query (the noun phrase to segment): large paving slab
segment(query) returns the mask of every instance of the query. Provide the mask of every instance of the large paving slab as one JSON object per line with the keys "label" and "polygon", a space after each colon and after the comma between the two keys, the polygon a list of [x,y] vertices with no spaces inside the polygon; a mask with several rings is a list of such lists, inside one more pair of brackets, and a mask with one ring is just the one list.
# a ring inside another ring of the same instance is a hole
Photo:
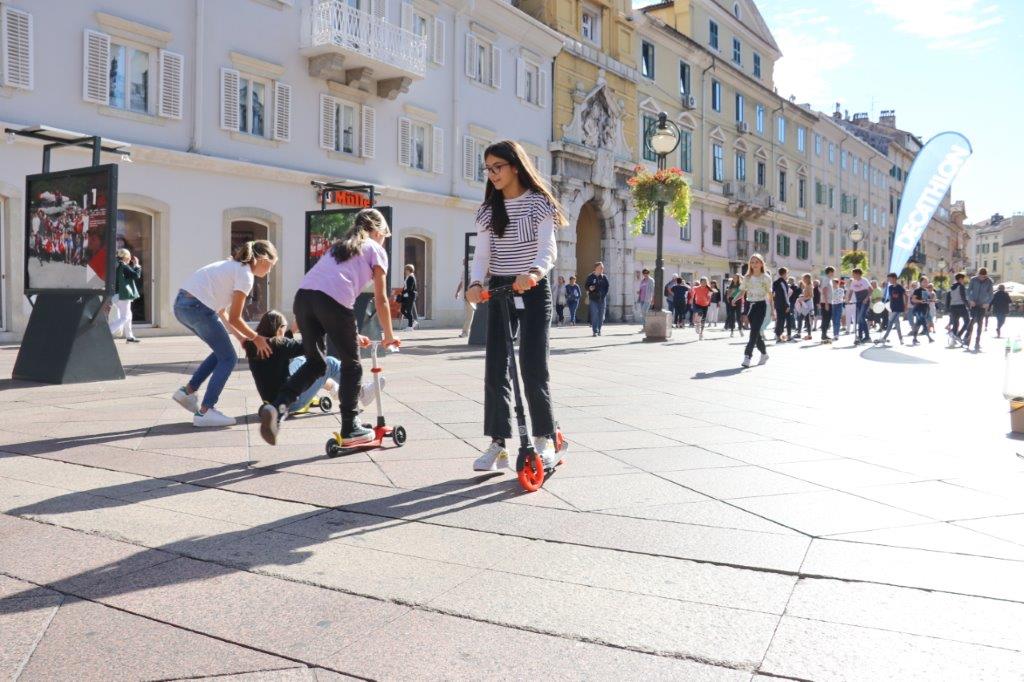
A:
{"label": "large paving slab", "polygon": [[[769,365],[738,371],[739,341],[713,328],[698,345],[686,329],[665,344],[644,344],[634,328],[610,325],[598,340],[581,328],[553,330],[551,371],[556,413],[572,445],[566,463],[538,494],[523,494],[510,473],[476,474],[470,464],[489,441],[481,434],[483,353],[461,344],[450,331],[426,330],[406,336],[407,352],[386,358],[386,412],[411,433],[408,444],[328,461],[321,450],[337,416],[312,414],[286,422],[278,447],[263,444],[253,414],[259,402],[243,361],[228,383],[220,406],[240,422],[226,429],[197,430],[169,396],[206,351],[195,339],[148,338],[138,347],[118,345],[128,376],[126,381],[63,387],[7,382],[0,397],[0,677],[28,679],[172,679],[213,677],[244,681],[370,679],[634,679],[747,680],[756,675],[815,679],[1021,679],[1024,645],[1017,634],[1024,604],[1023,446],[1008,436],[999,353],[966,354],[933,347],[853,350],[847,336],[831,347],[800,343],[773,349]],[[877,405],[880,386],[912,386],[918,396],[948,395],[950,375],[970,401],[907,401],[898,419],[835,420],[845,404]],[[944,423],[971,423],[969,432],[905,428],[911,423]],[[9,371],[16,353],[0,353],[0,372]]]}

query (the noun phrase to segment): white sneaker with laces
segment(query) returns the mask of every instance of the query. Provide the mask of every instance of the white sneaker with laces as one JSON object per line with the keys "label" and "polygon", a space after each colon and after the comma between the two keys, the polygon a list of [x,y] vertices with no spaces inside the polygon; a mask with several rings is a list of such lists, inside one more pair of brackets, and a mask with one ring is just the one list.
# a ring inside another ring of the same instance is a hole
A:
{"label": "white sneaker with laces", "polygon": [[545,436],[535,436],[533,439],[534,448],[541,457],[543,464],[546,469],[556,467],[558,460],[558,455],[555,453],[553,440]]}
{"label": "white sneaker with laces", "polygon": [[[364,406],[368,406],[376,399],[377,391],[375,383],[372,379],[360,386],[359,399]],[[382,391],[386,384],[386,378],[382,375],[379,378]]]}
{"label": "white sneaker with laces", "polygon": [[744,358],[741,364],[742,367],[747,368],[751,366],[751,356],[744,356]]}
{"label": "white sneaker with laces", "polygon": [[192,414],[196,414],[200,408],[198,395],[194,392],[190,394],[186,392],[185,387],[179,387],[172,396],[172,399]]}
{"label": "white sneaker with laces", "polygon": [[760,357],[758,364],[758,365],[762,365],[766,364],[769,358],[768,354],[767,353],[763,353]]}
{"label": "white sneaker with laces", "polygon": [[196,427],[222,427],[231,426],[236,424],[236,420],[232,417],[223,414],[215,408],[211,407],[204,413],[195,413],[193,417],[193,425]]}
{"label": "white sneaker with laces", "polygon": [[492,442],[486,451],[478,458],[473,462],[473,471],[497,471],[499,467],[504,468],[511,468],[509,461],[509,455],[505,447],[496,442]]}

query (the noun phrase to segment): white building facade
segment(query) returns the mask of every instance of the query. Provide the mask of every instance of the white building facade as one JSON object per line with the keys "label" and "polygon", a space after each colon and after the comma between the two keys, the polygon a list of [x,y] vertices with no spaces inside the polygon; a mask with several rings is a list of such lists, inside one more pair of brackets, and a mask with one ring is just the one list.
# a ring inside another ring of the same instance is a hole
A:
{"label": "white building facade", "polygon": [[[393,285],[400,286],[400,267],[415,263],[420,286],[420,314],[435,325],[460,323],[463,305],[452,296],[462,272],[465,238],[483,194],[482,151],[491,142],[508,138],[521,142],[546,176],[549,172],[551,65],[563,42],[556,33],[501,0],[438,2],[434,0],[192,0],[175,3],[114,1],[103,4],[65,3],[57,17],[43,0],[0,2],[4,26],[0,39],[0,126],[13,129],[41,125],[130,142],[132,162],[119,167],[118,240],[138,254],[145,270],[144,295],[135,312],[143,334],[181,332],[171,310],[179,284],[192,270],[229,254],[233,242],[265,237],[277,244],[282,262],[254,295],[254,309],[278,308],[287,312],[304,268],[304,212],[320,208],[312,180],[375,185],[378,205],[393,208]],[[41,170],[42,145],[19,137],[0,147],[0,265],[3,277],[0,327],[9,341],[23,333],[29,310],[23,291],[24,176]],[[78,150],[54,151],[52,170],[89,165],[89,155]]]}

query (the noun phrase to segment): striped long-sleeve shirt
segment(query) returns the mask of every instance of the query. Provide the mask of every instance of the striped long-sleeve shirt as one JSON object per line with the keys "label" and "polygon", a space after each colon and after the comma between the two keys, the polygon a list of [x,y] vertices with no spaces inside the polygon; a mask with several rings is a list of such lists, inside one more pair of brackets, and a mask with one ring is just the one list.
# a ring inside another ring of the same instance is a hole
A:
{"label": "striped long-sleeve shirt", "polygon": [[538,270],[545,277],[556,260],[557,248],[555,233],[555,208],[543,194],[529,190],[517,198],[504,200],[509,222],[502,236],[496,235],[491,228],[490,206],[484,203],[478,211],[476,218],[477,237],[471,272],[471,281],[483,282],[486,277],[492,275],[514,276],[527,273],[532,269]]}

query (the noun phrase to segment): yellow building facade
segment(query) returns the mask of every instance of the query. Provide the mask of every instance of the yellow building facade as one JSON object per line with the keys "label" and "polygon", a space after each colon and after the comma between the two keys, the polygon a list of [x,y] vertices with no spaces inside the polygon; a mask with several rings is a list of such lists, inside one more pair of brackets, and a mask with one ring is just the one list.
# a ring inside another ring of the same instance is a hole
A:
{"label": "yellow building facade", "polygon": [[608,319],[619,320],[631,315],[633,304],[633,257],[628,220],[632,216],[627,183],[637,159],[637,84],[635,31],[631,19],[632,9],[629,0],[525,0],[519,3],[520,9],[566,36],[563,49],[554,62],[552,129],[552,186],[571,223],[558,234],[559,255],[554,275],[585,277],[592,271],[595,261],[603,261],[610,281]]}

